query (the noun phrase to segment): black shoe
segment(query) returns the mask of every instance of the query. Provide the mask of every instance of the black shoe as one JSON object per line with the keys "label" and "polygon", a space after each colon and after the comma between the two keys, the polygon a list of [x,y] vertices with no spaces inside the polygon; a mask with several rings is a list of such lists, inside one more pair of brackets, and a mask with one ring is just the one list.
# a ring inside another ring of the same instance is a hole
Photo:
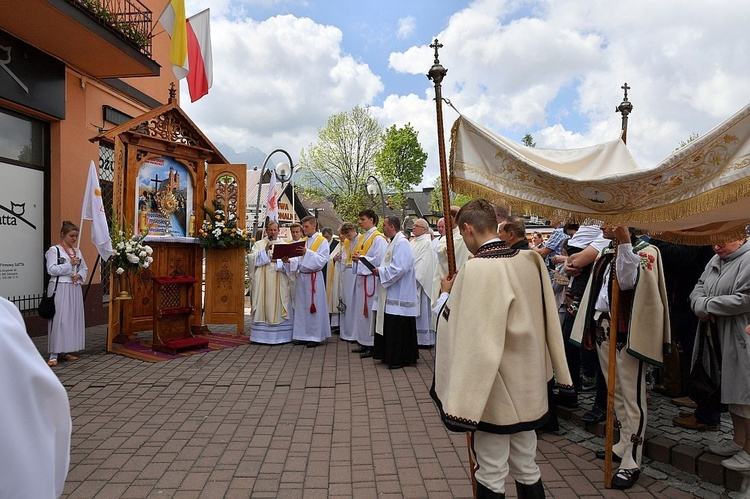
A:
{"label": "black shoe", "polygon": [[365,351],[360,354],[360,358],[371,358],[373,357],[373,353],[371,349],[367,348]]}
{"label": "black shoe", "polygon": [[392,370],[401,369],[405,366],[402,364],[396,364],[392,365],[390,365],[389,364],[388,369]]}
{"label": "black shoe", "polygon": [[[595,455],[596,459],[604,460],[605,458],[605,450],[602,449],[600,450],[595,451]],[[612,454],[612,458],[613,462],[619,463],[622,459],[620,456],[613,452]]]}
{"label": "black shoe", "polygon": [[520,483],[517,481],[515,482],[517,493],[518,499],[545,499],[544,487],[540,478],[538,481],[533,484],[528,485]]}
{"label": "black shoe", "polygon": [[567,408],[574,409],[578,408],[578,403],[576,391],[568,390],[563,391],[561,388],[555,398],[556,405],[561,406]]}
{"label": "black shoe", "polygon": [[505,499],[505,494],[492,491],[482,484],[482,483],[478,481],[476,482],[477,486],[476,497],[478,499]]}
{"label": "black shoe", "polygon": [[317,342],[313,342],[311,341],[307,343],[306,347],[309,348],[314,348],[320,345],[322,343]]}
{"label": "black shoe", "polygon": [[294,340],[293,339],[292,344],[296,346],[300,345],[304,345],[308,343],[305,341],[298,340]]}
{"label": "black shoe", "polygon": [[368,347],[362,346],[357,347],[359,348],[355,348],[350,351],[353,353],[362,353],[366,351]]}
{"label": "black shoe", "polygon": [[581,420],[585,422],[592,423],[597,423],[606,420],[606,412],[602,409],[595,405],[596,406],[591,407],[593,408],[581,416]]}
{"label": "black shoe", "polygon": [[615,475],[612,479],[612,487],[616,489],[623,490],[631,488],[637,481],[640,475],[640,470],[637,468],[633,469],[619,469]]}

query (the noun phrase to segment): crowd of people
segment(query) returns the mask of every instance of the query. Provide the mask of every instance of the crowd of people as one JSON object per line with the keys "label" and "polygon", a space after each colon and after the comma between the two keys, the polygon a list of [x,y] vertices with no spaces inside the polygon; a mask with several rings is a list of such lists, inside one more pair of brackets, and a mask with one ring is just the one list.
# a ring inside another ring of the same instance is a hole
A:
{"label": "crowd of people", "polygon": [[[444,218],[439,221],[435,234],[425,219],[414,220],[411,234],[405,234],[397,217],[387,217],[378,231],[378,216],[371,209],[359,212],[358,226],[346,222],[338,229],[338,241],[329,228],[317,233],[313,217],[303,220],[301,227],[307,239],[299,256],[279,259],[273,257],[273,245],[288,243],[278,240],[278,224],[271,222],[249,256],[254,269],[252,342],[275,344],[290,342],[315,347],[336,331],[341,340],[357,343],[351,352],[383,362],[394,370],[418,362],[418,347],[436,346],[435,380],[431,392],[448,429],[471,432],[478,465],[477,481],[482,497],[500,497],[509,472],[525,498],[543,495],[540,472],[534,461],[537,430],[557,430],[556,405],[577,409],[581,391],[597,391],[594,403],[581,419],[595,423],[605,420],[611,341],[615,343],[614,409],[620,436],[611,449],[614,462],[619,463],[611,484],[625,490],[635,485],[641,472],[649,388],[670,395],[674,403],[695,408],[695,413],[682,412],[672,423],[693,430],[716,430],[721,412],[729,411],[735,432],[733,440],[709,446],[708,451],[726,458],[722,463],[728,469],[750,472],[750,303],[750,253],[744,239],[704,247],[686,246],[653,239],[625,226],[582,225],[551,219],[553,230],[546,238],[537,231],[528,239],[524,219],[482,200],[474,200],[461,208],[452,206],[450,214],[456,275],[450,276]],[[701,407],[686,397],[692,368],[698,361],[712,368],[709,353],[697,360],[699,339],[708,337],[716,371],[721,373],[721,404]]]}

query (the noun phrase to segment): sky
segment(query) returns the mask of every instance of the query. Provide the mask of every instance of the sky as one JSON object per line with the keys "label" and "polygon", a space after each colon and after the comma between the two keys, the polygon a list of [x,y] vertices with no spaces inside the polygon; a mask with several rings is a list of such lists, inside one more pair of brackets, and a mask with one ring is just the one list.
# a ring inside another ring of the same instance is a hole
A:
{"label": "sky", "polygon": [[[313,144],[330,115],[366,105],[382,126],[412,124],[429,159],[422,184],[428,187],[440,173],[433,83],[425,75],[433,64],[434,52],[429,46],[436,37],[441,42],[440,62],[448,70],[441,92],[465,116],[516,142],[529,132],[539,148],[572,149],[612,140],[620,136],[621,116],[614,111],[623,99],[622,83],[628,82],[633,111],[629,118],[628,147],[638,163],[645,168],[656,166],[693,134],[704,134],[750,102],[750,32],[745,24],[750,17],[750,3],[733,0],[632,0],[625,2],[598,0],[479,0],[473,1],[437,0],[185,0],[188,17],[210,7],[214,76],[209,94],[192,104],[183,79],[181,106],[214,143],[227,144],[238,153],[254,147],[266,152],[282,147],[298,162],[301,150]],[[450,127],[459,114],[443,104],[446,145],[449,149]]]}

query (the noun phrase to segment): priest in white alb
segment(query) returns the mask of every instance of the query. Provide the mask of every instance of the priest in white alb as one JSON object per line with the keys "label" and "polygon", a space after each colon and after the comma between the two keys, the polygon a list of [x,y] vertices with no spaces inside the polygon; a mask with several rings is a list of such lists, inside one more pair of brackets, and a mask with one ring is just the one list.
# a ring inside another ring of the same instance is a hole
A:
{"label": "priest in white alb", "polygon": [[356,340],[360,346],[352,350],[353,353],[359,353],[361,358],[372,357],[372,348],[374,344],[374,338],[371,334],[371,326],[372,308],[378,284],[378,280],[364,263],[359,262],[360,257],[364,257],[374,268],[380,265],[388,243],[384,235],[377,230],[378,216],[372,209],[366,209],[359,213],[359,226],[366,232],[359,236],[352,256],[353,264],[353,271],[356,276],[354,290],[352,323]]}
{"label": "priest in white alb", "polygon": [[354,224],[348,222],[343,224],[339,230],[340,242],[338,246],[340,252],[334,257],[340,269],[339,277],[340,281],[339,288],[339,300],[338,304],[339,312],[339,338],[346,341],[355,341],[353,325],[353,320],[354,308],[352,304],[354,296],[354,287],[356,279],[356,275],[352,272],[353,263],[352,256],[358,236],[357,230]]}
{"label": "priest in white alb", "polygon": [[[434,308],[440,295],[440,288],[442,279],[448,274],[448,262],[446,238],[442,237],[437,244],[435,248],[437,255],[437,260],[431,293],[431,305]],[[465,244],[455,221],[460,207],[456,206],[450,206],[450,218],[453,236],[453,243],[456,268],[458,271],[471,256]]]}
{"label": "priest in white alb", "polygon": [[413,229],[414,238],[411,242],[414,260],[414,271],[416,279],[419,305],[419,311],[416,321],[417,337],[418,345],[427,347],[435,344],[435,331],[431,320],[432,316],[431,295],[436,264],[436,258],[431,239],[431,230],[426,220],[419,219],[414,222]]}
{"label": "priest in white alb", "polygon": [[317,220],[311,216],[302,218],[302,230],[306,237],[305,246],[301,248],[295,267],[290,266],[289,259],[285,258],[284,266],[287,272],[295,272],[297,276],[294,299],[295,307],[293,333],[293,339],[297,344],[304,342],[308,348],[316,347],[331,336],[331,332],[324,280],[322,270],[328,261],[330,251],[328,242],[322,234],[317,231]]}
{"label": "priest in white alb", "polygon": [[278,239],[279,227],[277,222],[272,221],[267,224],[266,231],[266,237],[255,243],[249,256],[249,260],[254,266],[254,270],[252,294],[252,309],[253,321],[251,327],[251,341],[255,343],[272,344],[280,344],[292,341],[293,324],[292,319],[293,315],[289,282],[281,261],[273,260],[272,253],[274,244],[281,241]]}
{"label": "priest in white alb", "polygon": [[372,310],[376,311],[373,358],[384,362],[391,369],[399,369],[417,362],[419,357],[417,341],[416,318],[419,310],[417,294],[417,286],[414,270],[414,258],[410,244],[402,232],[400,219],[395,216],[388,216],[384,219],[383,232],[391,240],[386,250],[381,264],[372,271],[379,280],[377,299]]}

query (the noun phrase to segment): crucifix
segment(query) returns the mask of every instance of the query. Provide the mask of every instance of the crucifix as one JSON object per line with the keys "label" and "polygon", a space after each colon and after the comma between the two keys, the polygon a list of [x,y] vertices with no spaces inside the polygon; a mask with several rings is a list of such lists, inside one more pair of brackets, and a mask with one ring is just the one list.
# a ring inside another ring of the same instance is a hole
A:
{"label": "crucifix", "polygon": [[163,180],[159,180],[158,173],[154,176],[156,177],[151,179],[152,180],[150,181],[154,183],[154,192],[158,192],[160,184],[164,182]]}

